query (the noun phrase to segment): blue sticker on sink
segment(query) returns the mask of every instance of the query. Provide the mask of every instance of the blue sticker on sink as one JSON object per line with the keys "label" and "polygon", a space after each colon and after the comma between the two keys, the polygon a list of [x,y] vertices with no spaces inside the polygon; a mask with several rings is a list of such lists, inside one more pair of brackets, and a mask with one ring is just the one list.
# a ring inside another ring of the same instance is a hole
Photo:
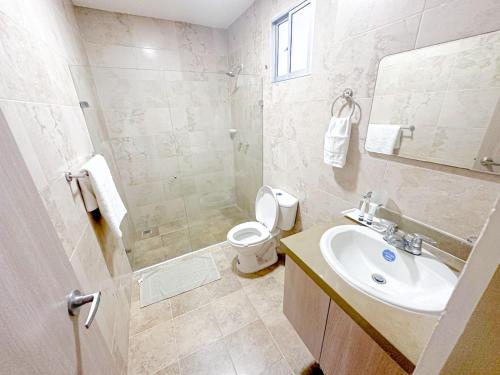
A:
{"label": "blue sticker on sink", "polygon": [[392,251],[388,249],[384,249],[382,253],[383,256],[385,260],[391,262],[395,261],[396,257],[395,253]]}

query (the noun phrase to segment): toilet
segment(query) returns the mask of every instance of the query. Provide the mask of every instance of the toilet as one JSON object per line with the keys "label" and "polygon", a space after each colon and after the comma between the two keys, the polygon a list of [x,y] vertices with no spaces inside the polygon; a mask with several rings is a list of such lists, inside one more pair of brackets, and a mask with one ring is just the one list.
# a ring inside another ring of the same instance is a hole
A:
{"label": "toilet", "polygon": [[258,191],[255,204],[255,213],[257,221],[245,222],[234,227],[228,232],[227,239],[231,246],[238,254],[236,265],[237,269],[243,273],[252,273],[265,268],[278,261],[277,248],[280,230],[290,230],[294,225],[298,203],[298,199],[287,193],[279,189],[274,189],[268,186],[262,186]]}

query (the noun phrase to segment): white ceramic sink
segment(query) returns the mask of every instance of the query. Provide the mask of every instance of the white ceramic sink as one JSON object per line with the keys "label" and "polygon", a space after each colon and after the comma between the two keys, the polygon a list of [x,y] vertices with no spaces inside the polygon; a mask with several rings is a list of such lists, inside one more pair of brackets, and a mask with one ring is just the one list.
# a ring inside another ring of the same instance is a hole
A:
{"label": "white ceramic sink", "polygon": [[388,244],[384,241],[382,235],[368,228],[357,225],[344,225],[332,228],[326,231],[321,238],[320,247],[323,256],[331,268],[348,283],[355,288],[385,303],[416,312],[437,314],[443,311],[457,282],[457,275],[438,259],[424,249],[421,256],[415,256]]}

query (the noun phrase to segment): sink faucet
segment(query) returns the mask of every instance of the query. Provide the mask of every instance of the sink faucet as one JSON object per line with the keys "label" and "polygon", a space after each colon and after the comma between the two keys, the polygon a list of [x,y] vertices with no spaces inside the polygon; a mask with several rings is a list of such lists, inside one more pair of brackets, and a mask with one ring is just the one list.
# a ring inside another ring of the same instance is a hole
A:
{"label": "sink faucet", "polygon": [[401,231],[398,231],[396,223],[388,223],[383,239],[388,243],[401,250],[408,252],[413,255],[421,255],[422,251],[422,243],[425,242],[434,245],[438,242],[424,235],[416,233],[414,234],[407,234]]}

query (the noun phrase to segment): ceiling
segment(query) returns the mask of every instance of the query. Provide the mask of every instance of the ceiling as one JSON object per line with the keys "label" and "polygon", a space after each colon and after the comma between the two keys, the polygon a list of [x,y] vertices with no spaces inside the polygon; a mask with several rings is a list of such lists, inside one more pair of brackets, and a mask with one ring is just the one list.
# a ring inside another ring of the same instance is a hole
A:
{"label": "ceiling", "polygon": [[75,5],[97,9],[149,17],[160,18],[169,20],[180,21],[212,27],[221,28],[226,28],[232,23],[252,4],[254,0],[139,0],[72,0]]}

